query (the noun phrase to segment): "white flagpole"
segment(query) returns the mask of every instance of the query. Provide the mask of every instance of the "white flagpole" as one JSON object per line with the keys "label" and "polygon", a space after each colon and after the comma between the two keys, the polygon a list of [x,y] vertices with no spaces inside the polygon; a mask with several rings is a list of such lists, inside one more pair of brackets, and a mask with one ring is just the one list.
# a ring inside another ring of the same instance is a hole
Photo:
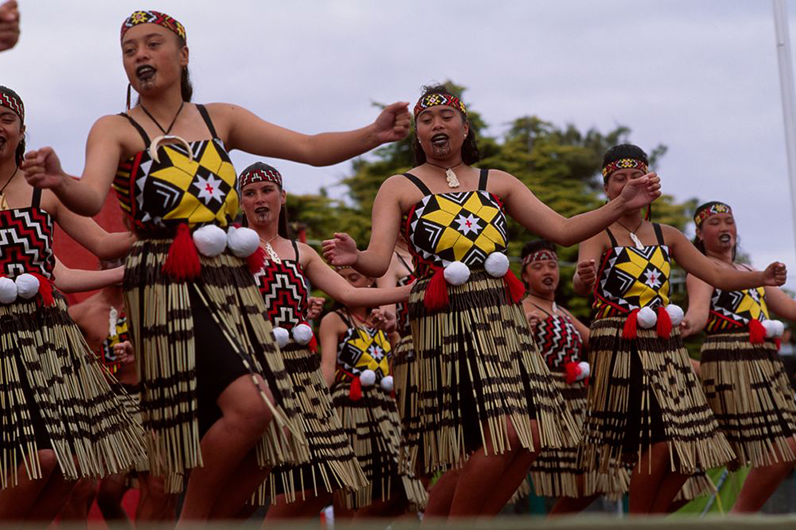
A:
{"label": "white flagpole", "polygon": [[779,69],[785,131],[786,153],[792,204],[791,210],[795,234],[796,232],[796,109],[793,71],[785,0],[773,0],[776,41]]}

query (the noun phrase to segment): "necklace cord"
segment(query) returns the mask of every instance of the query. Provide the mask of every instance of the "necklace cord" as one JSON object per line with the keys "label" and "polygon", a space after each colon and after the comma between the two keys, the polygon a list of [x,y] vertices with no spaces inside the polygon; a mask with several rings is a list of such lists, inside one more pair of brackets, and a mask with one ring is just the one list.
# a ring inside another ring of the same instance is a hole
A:
{"label": "necklace cord", "polygon": [[144,112],[155,124],[164,135],[168,135],[172,129],[184,106],[185,101],[182,101],[180,106],[178,110],[170,124],[167,129],[164,129],[151,113],[150,113],[142,103],[140,106]]}

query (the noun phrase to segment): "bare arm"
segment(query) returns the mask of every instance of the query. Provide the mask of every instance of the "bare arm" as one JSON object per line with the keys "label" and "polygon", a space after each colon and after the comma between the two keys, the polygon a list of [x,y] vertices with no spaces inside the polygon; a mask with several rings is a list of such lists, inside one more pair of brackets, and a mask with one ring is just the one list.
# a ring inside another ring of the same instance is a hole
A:
{"label": "bare arm", "polygon": [[54,283],[57,288],[63,292],[68,293],[90,291],[104,288],[113,285],[117,285],[122,282],[124,274],[124,267],[118,267],[113,269],[101,270],[81,270],[71,269],[63,265],[60,261],[56,259],[56,264],[54,268]]}
{"label": "bare arm", "polygon": [[[394,253],[393,254],[387,272],[376,280],[376,288],[396,288],[398,281],[398,271],[401,266],[400,261]],[[385,304],[380,307],[381,312],[390,312],[395,315],[396,311],[396,304]]]}
{"label": "bare arm", "polygon": [[331,388],[334,384],[337,359],[337,352],[339,337],[343,323],[339,316],[335,312],[330,312],[321,321],[319,332],[321,351],[321,368],[327,387]]}
{"label": "bare arm", "polygon": [[694,276],[689,274],[687,277],[688,309],[680,326],[680,330],[681,334],[684,338],[699,332],[704,328],[708,320],[711,300],[715,288]]}
{"label": "bare arm", "polygon": [[796,301],[779,288],[771,286],[765,287],[766,301],[769,308],[777,315],[785,319],[793,321],[796,320]]}
{"label": "bare arm", "polygon": [[410,115],[405,102],[398,102],[386,107],[372,124],[362,128],[345,132],[336,132],[308,135],[292,131],[263,120],[244,108],[227,104],[214,104],[209,107],[215,111],[223,113],[224,118],[229,125],[229,132],[227,146],[231,149],[239,149],[256,155],[286,159],[317,166],[325,166],[341,162],[366,152],[384,143],[403,139],[408,133],[410,122]]}
{"label": "bare arm", "polygon": [[91,218],[80,216],[70,211],[60,203],[56,209],[56,221],[68,234],[96,256],[103,260],[120,258],[128,254],[135,240],[133,235],[129,232],[122,232],[110,233],[106,231]]}
{"label": "bare arm", "polygon": [[573,286],[574,290],[578,295],[586,297],[589,296],[596,280],[598,264],[606,247],[603,234],[598,234],[579,244],[578,264],[576,271],[573,277]]}
{"label": "bare arm", "polygon": [[659,178],[653,173],[629,181],[623,190],[621,195],[600,208],[568,218],[563,217],[542,202],[519,180],[505,172],[495,172],[508,214],[528,230],[563,246],[571,246],[592,237],[609,226],[628,211],[641,208],[656,199],[660,194]]}
{"label": "bare arm", "polygon": [[743,271],[725,268],[716,262],[707,258],[694,247],[679,230],[669,226],[661,225],[665,239],[675,260],[682,268],[710,285],[723,290],[737,290],[771,285],[776,286],[784,284],[786,277],[786,272],[783,264],[776,262],[769,265],[765,271]]}

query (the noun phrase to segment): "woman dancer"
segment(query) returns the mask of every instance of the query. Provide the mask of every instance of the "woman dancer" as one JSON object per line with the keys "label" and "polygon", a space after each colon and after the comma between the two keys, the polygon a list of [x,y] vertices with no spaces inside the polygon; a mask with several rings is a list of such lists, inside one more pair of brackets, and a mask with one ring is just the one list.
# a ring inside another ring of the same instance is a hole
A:
{"label": "woman dancer", "polygon": [[[669,304],[669,276],[672,258],[687,271],[724,288],[742,288],[760,285],[782,285],[786,275],[784,265],[774,262],[763,272],[745,272],[725,269],[707,259],[675,228],[645,221],[639,208],[627,212],[607,229],[581,244],[575,282],[576,291],[584,295],[593,289],[595,318],[591,325],[590,350],[592,373],[589,389],[588,408],[581,450],[582,462],[589,471],[607,472],[611,478],[608,487],[621,489],[626,459],[635,464],[629,484],[631,513],[664,513],[687,478],[699,470],[723,465],[734,457],[706,402],[677,328],[682,318],[682,310]],[[630,185],[647,173],[648,161],[645,153],[637,146],[623,143],[608,150],[603,163],[604,188],[609,200],[617,197]],[[587,493],[605,490],[603,486],[587,484]]]}
{"label": "woman dancer", "polygon": [[[736,455],[733,466],[752,466],[732,511],[739,513],[758,511],[794,466],[796,458],[796,400],[776,347],[777,322],[769,319],[769,309],[782,317],[792,320],[796,319],[796,302],[777,287],[770,286],[740,290],[721,290],[689,274],[687,279],[689,308],[681,327],[681,335],[688,336],[705,328],[708,336],[702,344],[700,371],[707,400]],[[694,216],[696,228],[695,246],[723,270],[752,270],[748,266],[736,263],[737,245],[737,229],[731,207],[724,203],[712,201],[698,207]]]}
{"label": "woman dancer", "polygon": [[[340,309],[328,313],[321,322],[320,332],[324,374],[331,387],[334,406],[342,422],[344,430],[368,479],[367,486],[339,497],[335,507],[356,510],[356,518],[393,517],[405,513],[408,503],[421,510],[426,503],[426,493],[421,483],[413,477],[413,473],[399,466],[399,454],[401,439],[400,420],[393,392],[392,351],[390,337],[385,333],[369,308],[381,305],[375,294],[385,289],[369,289],[375,282],[349,267],[336,269],[338,277],[352,286],[373,293],[358,300],[351,300]],[[405,300],[409,293],[409,286],[397,289],[406,293]]]}
{"label": "woman dancer", "polygon": [[25,107],[19,95],[9,88],[0,87],[0,231],[3,235],[0,251],[0,350],[3,383],[0,395],[4,457],[0,461],[0,520],[34,520],[47,523],[57,514],[78,478],[104,476],[121,471],[144,455],[141,428],[129,415],[67,312],[65,300],[52,286],[68,290],[94,289],[120,280],[120,270],[87,273],[84,277],[56,263],[52,251],[53,224],[57,223],[70,235],[100,257],[111,258],[125,254],[133,241],[127,234],[107,234],[91,220],[75,215],[62,206],[52,193],[32,188],[25,180],[23,171],[18,167],[25,149]]}
{"label": "woman dancer", "polygon": [[112,183],[139,239],[128,259],[125,286],[131,331],[141,378],[144,427],[154,430],[149,449],[151,472],[168,476],[168,491],[181,490],[181,477],[191,470],[181,517],[196,520],[233,516],[267,475],[268,465],[305,460],[309,457],[300,431],[291,384],[272,339],[263,301],[243,260],[258,248],[258,239],[239,229],[236,236],[223,232],[237,212],[236,173],[227,154],[232,149],[319,165],[336,163],[406,135],[408,119],[404,104],[389,105],[372,125],[350,132],[306,136],[269,124],[241,107],[228,104],[192,105],[185,27],[170,16],[155,11],[135,11],[121,26],[122,61],[131,86],[141,96],[137,105],[126,114],[102,117],[93,127],[87,143],[86,164],[81,180],[66,176],[51,148],[27,154],[28,177],[35,186],[51,188],[70,209],[87,216],[98,212]]}
{"label": "woman dancer", "polygon": [[336,265],[350,265],[367,276],[382,276],[389,264],[401,225],[420,269],[408,307],[417,357],[423,454],[409,463],[423,474],[463,466],[454,495],[450,516],[496,514],[518,489],[538,449],[575,446],[580,434],[533,343],[528,324],[519,303],[525,291],[520,281],[508,270],[506,213],[528,229],[554,241],[570,245],[595,233],[628,211],[644,206],[660,195],[657,176],[651,175],[634,182],[622,195],[601,209],[566,220],[548,208],[518,180],[505,172],[471,168],[479,156],[464,104],[442,86],[426,88],[414,109],[417,140],[414,145],[417,165],[409,174],[391,176],[382,186],[374,202],[373,229],[369,249],[358,253],[355,242],[344,233],[324,243],[327,255]]}

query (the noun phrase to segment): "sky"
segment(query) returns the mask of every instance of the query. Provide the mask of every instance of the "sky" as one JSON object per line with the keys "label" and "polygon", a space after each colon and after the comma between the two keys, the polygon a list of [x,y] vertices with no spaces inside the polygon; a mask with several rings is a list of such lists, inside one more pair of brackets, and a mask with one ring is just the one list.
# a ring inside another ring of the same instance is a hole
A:
{"label": "sky", "polygon": [[[186,26],[196,102],[233,102],[276,124],[307,133],[352,129],[368,125],[378,114],[372,102],[415,101],[423,84],[450,79],[466,87],[465,102],[487,120],[489,134],[500,135],[517,116],[534,115],[559,125],[571,123],[583,130],[593,127],[606,133],[621,124],[632,129],[630,140],[648,150],[662,143],[669,149],[657,167],[665,192],[679,199],[724,200],[734,208],[743,250],[751,255],[754,266],[762,267],[774,260],[784,261],[792,273],[787,285],[796,290],[796,254],[771,1],[764,0],[516,0],[431,2],[427,0],[375,1],[162,0],[145,3],[123,0],[19,0],[22,22],[21,41],[13,51],[0,54],[0,83],[13,88],[25,99],[30,147],[54,146],[68,173],[82,173],[86,136],[99,116],[124,111],[126,83],[118,37],[121,23],[134,9],[156,9],[172,15]],[[315,193],[322,185],[338,197],[345,191],[337,183],[350,172],[350,163],[321,168],[270,160],[283,173],[289,193]],[[796,38],[796,1],[788,0],[788,23],[792,40]],[[232,158],[239,171],[256,158],[235,151]]]}

